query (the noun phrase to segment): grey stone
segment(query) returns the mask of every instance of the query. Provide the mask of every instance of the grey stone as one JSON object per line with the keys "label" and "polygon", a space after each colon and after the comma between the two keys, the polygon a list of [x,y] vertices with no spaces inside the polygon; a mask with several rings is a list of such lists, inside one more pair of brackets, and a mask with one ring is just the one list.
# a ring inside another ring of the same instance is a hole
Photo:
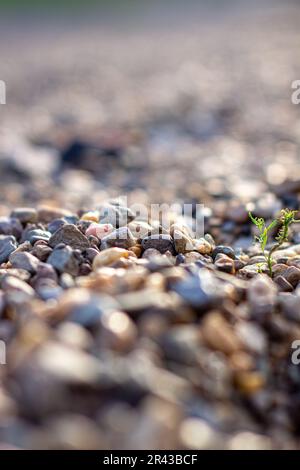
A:
{"label": "grey stone", "polygon": [[70,224],[66,224],[59,228],[51,237],[49,241],[49,245],[54,248],[59,244],[63,243],[70,246],[74,249],[86,250],[89,246],[89,243],[87,237],[81,233],[79,229],[74,225]]}
{"label": "grey stone", "polygon": [[37,271],[38,266],[40,262],[36,257],[29,253],[25,252],[16,251],[10,255],[9,260],[12,265],[13,268],[22,269],[23,269],[33,274]]}
{"label": "grey stone", "polygon": [[22,223],[24,224],[29,223],[35,223],[37,220],[37,211],[33,208],[17,208],[12,211],[11,216],[12,218],[16,218],[17,219]]}
{"label": "grey stone", "polygon": [[186,303],[199,310],[205,310],[213,307],[225,297],[226,293],[224,285],[222,282],[215,278],[213,274],[205,268],[201,268],[198,273],[189,275],[189,276],[181,281],[175,283],[172,289],[179,294]]}
{"label": "grey stone", "polygon": [[0,264],[7,261],[11,253],[16,250],[17,246],[16,240],[14,236],[10,236],[0,235]]}
{"label": "grey stone", "polygon": [[101,249],[104,249],[112,247],[116,247],[120,248],[129,249],[136,244],[136,240],[133,236],[131,232],[128,228],[129,227],[122,227],[117,229],[113,232],[106,236],[101,240]]}
{"label": "grey stone", "polygon": [[47,231],[40,229],[33,229],[26,231],[22,237],[22,241],[28,241],[32,244],[36,243],[35,242],[40,240],[47,241],[51,238],[51,233]]}
{"label": "grey stone", "polygon": [[234,250],[230,247],[221,245],[217,245],[219,246],[216,246],[212,253],[212,256],[215,261],[216,256],[221,253],[226,255],[234,260],[235,259],[235,255]]}
{"label": "grey stone", "polygon": [[22,233],[23,228],[22,225],[18,219],[16,219],[8,217],[0,217],[0,234],[7,235],[12,235],[19,239]]}
{"label": "grey stone", "polygon": [[74,256],[74,252],[70,246],[66,246],[62,248],[57,248],[53,250],[47,261],[51,265],[58,271],[62,273],[66,272],[74,276],[78,274],[79,268],[79,263],[78,259]]}
{"label": "grey stone", "polygon": [[152,235],[148,237],[145,237],[142,241],[142,246],[144,250],[146,250],[150,248],[153,248],[157,250],[161,253],[165,253],[165,252],[169,251],[173,254],[176,254],[174,243],[174,242],[171,236],[166,234],[155,234],[157,235]]}

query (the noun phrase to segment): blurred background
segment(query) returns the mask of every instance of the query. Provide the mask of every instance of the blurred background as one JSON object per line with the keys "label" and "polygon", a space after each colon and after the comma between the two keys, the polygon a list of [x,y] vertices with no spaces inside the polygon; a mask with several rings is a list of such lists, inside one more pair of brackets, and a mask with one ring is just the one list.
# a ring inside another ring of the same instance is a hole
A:
{"label": "blurred background", "polygon": [[201,202],[216,208],[221,201],[249,201],[291,178],[299,179],[300,107],[291,103],[291,82],[300,78],[299,48],[300,44],[300,6],[298,1],[251,0],[173,1],[101,0],[50,2],[2,0],[0,4],[0,79],[7,83],[7,105],[0,105],[0,164],[2,188],[0,199],[0,213],[5,214],[15,205],[36,205],[44,202],[62,205],[72,209],[89,208],[107,197],[126,194],[136,202]]}

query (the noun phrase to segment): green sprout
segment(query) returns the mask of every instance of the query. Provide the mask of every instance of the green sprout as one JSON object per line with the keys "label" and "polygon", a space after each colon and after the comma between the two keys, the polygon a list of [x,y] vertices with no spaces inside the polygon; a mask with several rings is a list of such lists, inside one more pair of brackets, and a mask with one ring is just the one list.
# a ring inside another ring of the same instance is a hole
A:
{"label": "green sprout", "polygon": [[[287,209],[283,209],[280,213],[279,217],[274,220],[267,226],[264,218],[260,218],[254,217],[249,211],[249,216],[252,222],[258,229],[259,234],[255,236],[255,240],[259,243],[269,271],[269,275],[272,277],[273,274],[272,267],[274,263],[273,256],[274,252],[278,250],[284,242],[288,242],[289,232],[289,228],[291,224],[300,222],[300,220],[295,219],[296,211]],[[269,251],[266,251],[266,246],[268,242],[269,238],[269,232],[278,225],[280,226],[276,238],[275,237],[276,242]],[[260,262],[259,271],[261,273],[262,267]]]}

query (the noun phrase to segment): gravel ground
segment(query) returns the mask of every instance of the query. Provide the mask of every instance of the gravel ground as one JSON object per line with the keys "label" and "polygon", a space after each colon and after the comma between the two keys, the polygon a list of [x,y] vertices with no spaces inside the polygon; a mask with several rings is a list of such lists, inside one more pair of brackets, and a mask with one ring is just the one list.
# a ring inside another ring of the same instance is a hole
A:
{"label": "gravel ground", "polygon": [[[289,238],[274,255],[273,274],[269,274],[259,247],[252,244],[255,232],[247,211],[270,222],[286,207],[298,211],[300,194],[300,107],[291,103],[291,83],[299,78],[300,10],[295,3],[264,2],[255,8],[243,4],[226,8],[149,9],[148,13],[116,19],[106,16],[43,19],[39,17],[1,20],[0,36],[1,78],[7,85],[7,106],[0,106],[0,264],[0,339],[6,343],[7,365],[0,365],[0,443],[2,448],[95,449],[241,449],[300,448],[300,366],[292,363],[293,342],[300,339],[300,228],[294,224]],[[131,204],[191,203],[191,219],[168,209],[169,227],[162,227],[156,218],[141,217],[130,210]],[[197,204],[204,204],[205,236],[196,236],[191,231]]]}

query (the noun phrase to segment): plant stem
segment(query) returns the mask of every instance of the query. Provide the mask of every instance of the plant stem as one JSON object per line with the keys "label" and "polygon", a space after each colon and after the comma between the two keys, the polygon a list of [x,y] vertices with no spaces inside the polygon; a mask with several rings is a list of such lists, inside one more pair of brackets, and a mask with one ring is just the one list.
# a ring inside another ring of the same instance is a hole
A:
{"label": "plant stem", "polygon": [[272,265],[273,263],[272,254],[280,247],[281,243],[278,243],[272,247],[269,252],[267,256],[265,256],[266,258],[267,263],[269,271],[269,274],[271,278],[273,274]]}

